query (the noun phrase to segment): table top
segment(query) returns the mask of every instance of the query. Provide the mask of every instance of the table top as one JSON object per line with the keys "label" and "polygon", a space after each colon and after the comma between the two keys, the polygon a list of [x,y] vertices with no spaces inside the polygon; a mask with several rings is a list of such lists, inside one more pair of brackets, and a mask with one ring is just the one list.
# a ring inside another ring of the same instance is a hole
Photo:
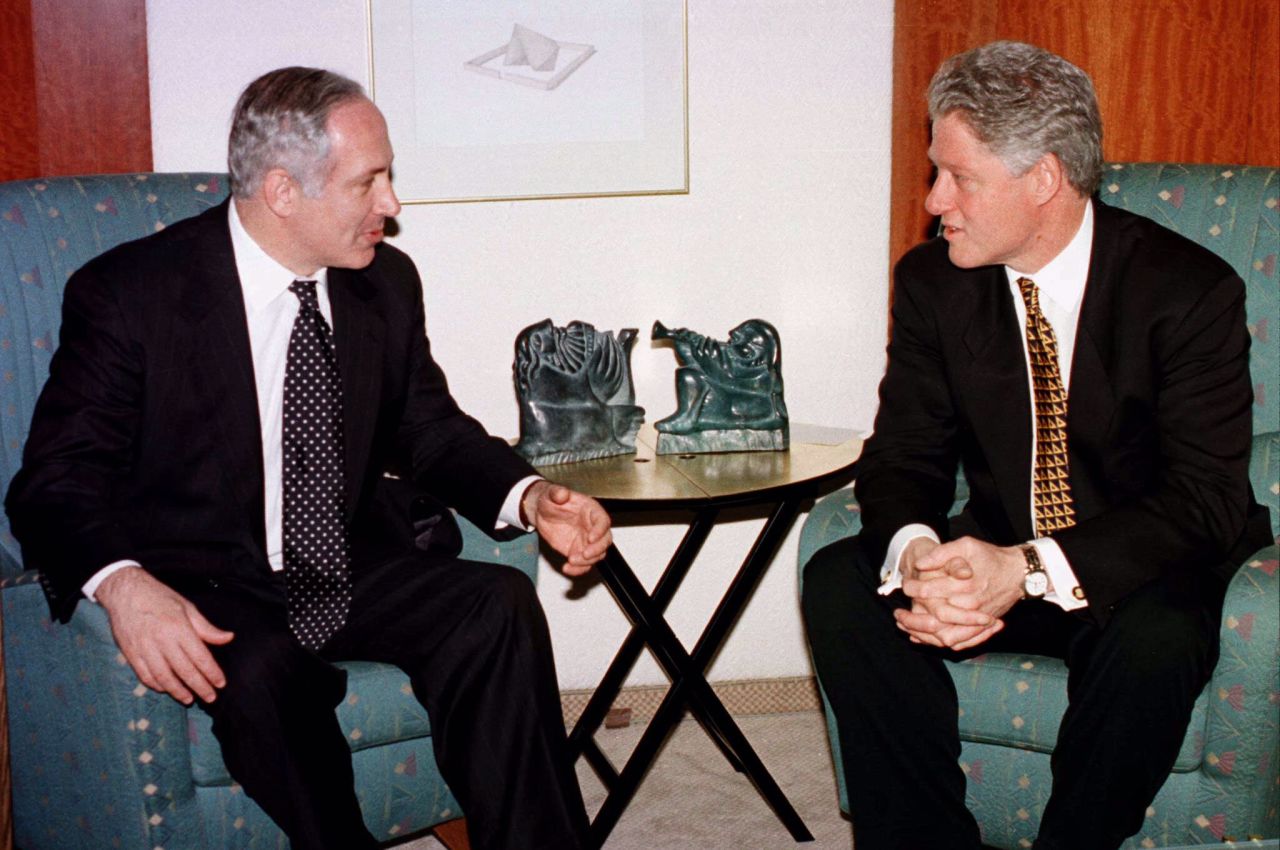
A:
{"label": "table top", "polygon": [[696,507],[700,505],[759,501],[777,492],[805,485],[819,486],[825,480],[849,476],[862,448],[862,440],[842,432],[832,437],[833,430],[793,425],[791,447],[786,451],[762,451],[695,454],[656,454],[657,433],[651,424],[644,424],[637,438],[637,454],[542,466],[538,471],[549,479],[595,497],[608,506],[636,505]]}

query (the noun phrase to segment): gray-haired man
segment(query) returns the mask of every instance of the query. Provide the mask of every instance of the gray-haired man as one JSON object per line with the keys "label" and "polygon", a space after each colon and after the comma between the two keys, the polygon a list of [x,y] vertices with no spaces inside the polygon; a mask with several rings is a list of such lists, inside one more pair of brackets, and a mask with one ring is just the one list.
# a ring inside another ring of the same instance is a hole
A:
{"label": "gray-haired man", "polygon": [[[1065,658],[1070,669],[1069,702],[1052,760],[1054,781],[1035,847],[1074,850],[1116,847],[1141,826],[1144,812],[1173,765],[1194,701],[1216,662],[1218,622],[1226,581],[1243,558],[1270,540],[1266,513],[1254,503],[1247,477],[1251,397],[1243,284],[1223,260],[1152,222],[1091,201],[1101,177],[1101,124],[1092,85],[1080,68],[1031,45],[998,41],[945,61],[928,89],[936,178],[926,208],[941,219],[943,235],[909,252],[897,266],[889,360],[873,434],[861,460],[856,487],[864,524],[861,535],[819,551],[806,570],[804,609],[814,657],[837,720],[858,850],[978,847],[978,828],[964,804],[955,690],[941,660],[1009,648]],[[962,464],[971,495],[962,513],[948,520],[958,463]]]}

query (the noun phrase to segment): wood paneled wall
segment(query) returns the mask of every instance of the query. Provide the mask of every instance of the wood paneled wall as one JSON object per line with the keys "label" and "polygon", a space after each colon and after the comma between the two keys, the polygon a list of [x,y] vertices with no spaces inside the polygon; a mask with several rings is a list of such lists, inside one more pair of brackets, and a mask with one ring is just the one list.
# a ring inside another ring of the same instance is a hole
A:
{"label": "wood paneled wall", "polygon": [[933,173],[928,158],[929,128],[923,92],[941,61],[952,54],[999,38],[1026,41],[1058,53],[1090,74],[1097,89],[1104,127],[1104,156],[1112,161],[1167,161],[1280,165],[1280,0],[961,0],[896,0],[895,17],[892,179],[890,254],[892,262],[931,233],[933,224],[923,205]]}
{"label": "wood paneled wall", "polygon": [[0,180],[13,179],[19,170],[33,167],[39,161],[39,146],[36,129],[37,123],[35,101],[35,73],[30,4],[24,0],[0,4]]}
{"label": "wood paneled wall", "polygon": [[6,0],[0,7],[0,180],[75,174],[146,171],[152,168],[145,0]]}

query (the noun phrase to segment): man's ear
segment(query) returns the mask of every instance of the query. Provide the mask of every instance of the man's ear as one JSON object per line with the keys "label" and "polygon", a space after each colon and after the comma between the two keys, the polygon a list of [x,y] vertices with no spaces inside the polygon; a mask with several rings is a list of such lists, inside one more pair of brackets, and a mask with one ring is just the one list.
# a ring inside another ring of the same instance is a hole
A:
{"label": "man's ear", "polygon": [[1053,199],[1065,185],[1065,175],[1062,163],[1055,153],[1050,152],[1043,155],[1032,167],[1030,175],[1033,181],[1033,190],[1038,204],[1043,204]]}
{"label": "man's ear", "polygon": [[300,186],[284,168],[271,168],[264,177],[261,191],[265,204],[277,217],[286,218],[292,215],[296,207],[301,190]]}

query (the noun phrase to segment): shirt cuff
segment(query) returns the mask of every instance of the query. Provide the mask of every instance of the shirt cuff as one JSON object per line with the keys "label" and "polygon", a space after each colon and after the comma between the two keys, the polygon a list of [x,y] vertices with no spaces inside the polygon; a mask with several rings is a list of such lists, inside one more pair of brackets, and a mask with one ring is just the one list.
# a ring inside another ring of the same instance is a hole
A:
{"label": "shirt cuff", "polygon": [[537,481],[544,480],[542,476],[536,475],[530,475],[517,482],[511,490],[502,505],[495,526],[495,530],[501,530],[510,526],[517,526],[527,532],[535,530],[521,520],[520,507],[520,502],[529,486]]}
{"label": "shirt cuff", "polygon": [[96,592],[104,580],[114,573],[126,567],[137,567],[141,568],[141,564],[133,560],[120,560],[107,565],[101,569],[88,579],[82,587],[83,594],[91,601],[97,603]]}
{"label": "shirt cuff", "polygon": [[888,546],[885,560],[880,571],[881,583],[878,592],[882,595],[888,595],[902,586],[901,559],[908,543],[917,538],[927,538],[935,542],[940,542],[935,532],[928,525],[913,523],[905,526],[895,533]]}
{"label": "shirt cuff", "polygon": [[1044,600],[1058,606],[1068,612],[1088,605],[1085,593],[1060,546],[1051,538],[1040,538],[1030,542],[1036,549],[1051,583],[1051,590],[1043,596]]}

